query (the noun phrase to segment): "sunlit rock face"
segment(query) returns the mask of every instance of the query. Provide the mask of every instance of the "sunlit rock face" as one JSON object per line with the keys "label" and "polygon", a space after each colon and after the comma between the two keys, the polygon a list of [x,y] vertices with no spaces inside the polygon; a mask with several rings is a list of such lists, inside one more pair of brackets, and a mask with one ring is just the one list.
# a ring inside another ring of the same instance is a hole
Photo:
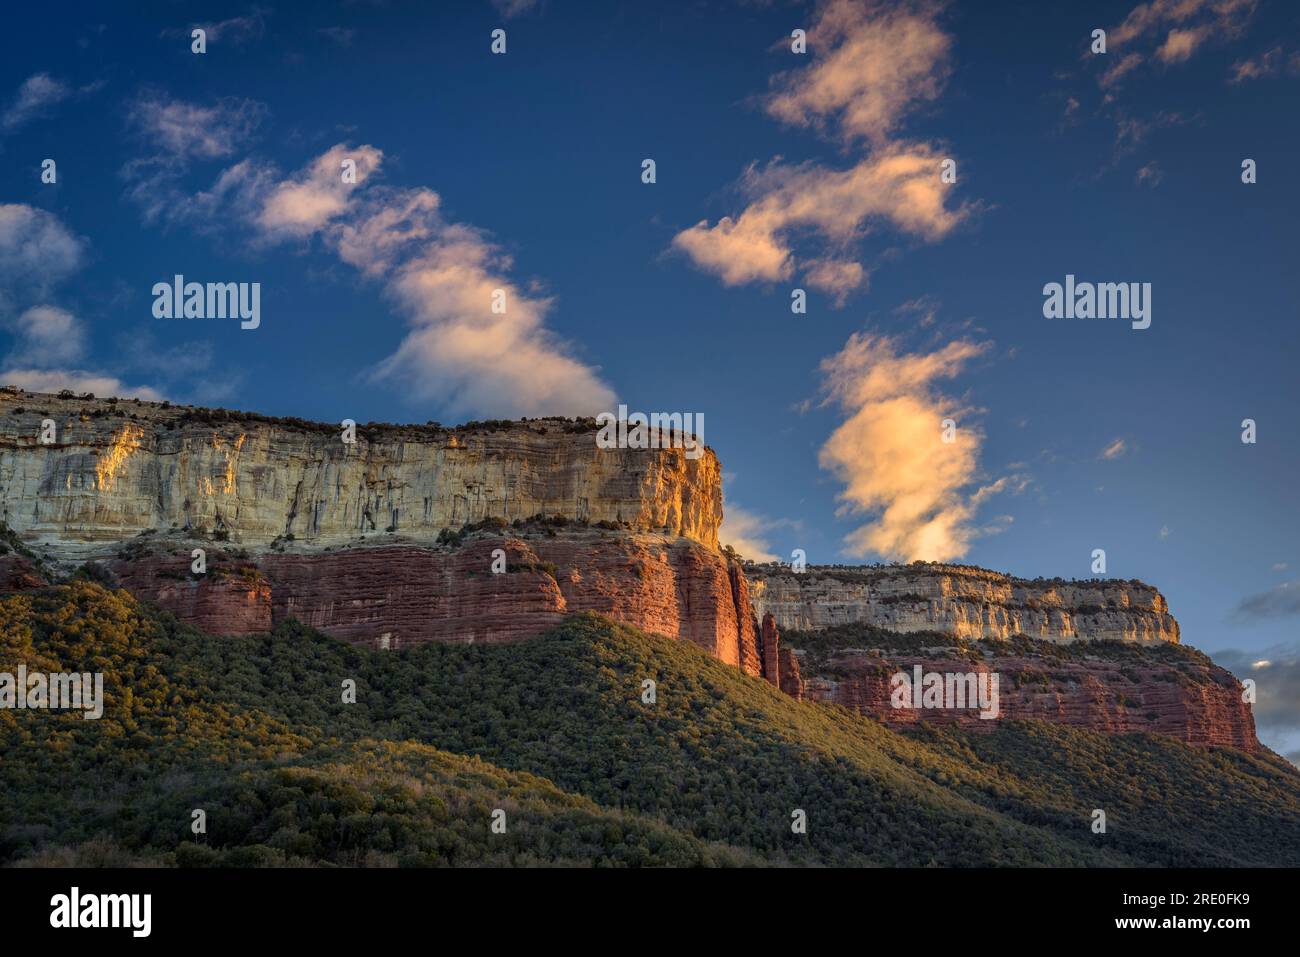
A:
{"label": "sunlit rock face", "polygon": [[431,641],[505,643],[537,635],[574,613],[595,612],[655,634],[692,643],[752,675],[760,672],[755,632],[742,576],[721,552],[688,538],[663,534],[531,526],[526,529],[476,532],[463,542],[430,547],[393,543],[325,551],[269,551],[257,556],[214,547],[206,552],[206,573],[192,574],[189,545],[171,537],[135,542],[108,566],[120,584],[206,631],[228,634],[262,633],[291,618],[344,640],[390,650]]}
{"label": "sunlit rock face", "polygon": [[[556,419],[484,423],[451,429],[434,426],[357,426],[355,445],[343,442],[341,427],[217,410],[198,410],[143,402],[0,391],[0,518],[31,548],[65,571],[84,560],[102,564],[119,583],[207,632],[257,634],[290,617],[352,642],[392,648],[429,641],[513,642],[540,633],[574,612],[594,611],[653,633],[691,642],[752,675],[761,673],[755,621],[744,574],[716,545],[722,500],[720,467],[711,449],[689,457],[684,449],[600,449],[594,422]],[[195,548],[204,550],[204,570],[191,567]]]}
{"label": "sunlit rock face", "polygon": [[1179,628],[1159,590],[1140,582],[1108,580],[1089,581],[1025,580],[970,566],[914,564],[910,565],[854,568],[809,566],[802,574],[776,565],[746,565],[752,601],[759,617],[770,612],[782,630],[811,630],[859,622],[899,632],[938,631],[965,638],[1006,638],[1020,634],[1049,640],[1106,639],[1133,641],[1179,641]]}
{"label": "sunlit rock face", "polygon": [[[255,550],[290,537],[300,547],[353,545],[367,537],[397,534],[415,543],[433,542],[442,530],[495,518],[511,521],[543,513],[577,521],[619,523],[638,531],[668,532],[715,548],[722,509],[719,463],[711,449],[692,459],[681,449],[598,449],[594,423],[559,419],[490,423],[448,429],[437,426],[358,426],[355,444],[345,444],[338,426],[134,401],[58,397],[7,390],[0,392],[0,518],[27,541],[71,557],[148,530],[191,529]],[[54,442],[41,443],[43,424],[53,426]]]}

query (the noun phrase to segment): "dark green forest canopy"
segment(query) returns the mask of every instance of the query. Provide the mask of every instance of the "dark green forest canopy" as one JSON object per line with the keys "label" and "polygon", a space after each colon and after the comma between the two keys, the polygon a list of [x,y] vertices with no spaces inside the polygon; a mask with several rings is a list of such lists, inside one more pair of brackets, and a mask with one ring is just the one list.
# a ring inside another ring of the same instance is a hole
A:
{"label": "dark green forest canopy", "polygon": [[[71,713],[0,711],[0,861],[7,864],[346,865],[692,865],[821,864],[932,866],[1025,865],[1293,865],[1300,860],[1300,773],[1271,756],[1190,747],[1158,735],[1111,736],[1035,722],[1010,722],[984,734],[926,727],[904,733],[843,709],[796,701],[685,643],[652,637],[594,616],[576,617],[534,640],[499,646],[430,644],[389,653],[350,646],[288,621],[266,636],[206,636],[128,595],[88,581],[0,598],[0,668],[104,672],[105,717],[91,722]],[[194,809],[206,812],[207,834],[189,831]],[[1092,834],[1092,810],[1106,811],[1107,833]],[[505,811],[505,834],[489,829],[496,809]],[[790,828],[797,809],[808,818],[805,835]],[[641,700],[644,680],[655,681],[655,704]],[[343,703],[344,681],[356,682],[356,703]]]}

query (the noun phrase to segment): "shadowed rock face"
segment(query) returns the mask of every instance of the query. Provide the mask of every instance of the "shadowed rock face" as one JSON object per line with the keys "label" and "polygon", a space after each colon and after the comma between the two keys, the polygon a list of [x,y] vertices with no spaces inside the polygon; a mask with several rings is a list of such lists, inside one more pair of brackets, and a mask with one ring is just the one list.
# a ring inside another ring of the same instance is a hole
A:
{"label": "shadowed rock face", "polygon": [[965,638],[1006,638],[1021,634],[1048,640],[1099,639],[1179,642],[1179,628],[1159,590],[1143,583],[1108,580],[1068,582],[1024,580],[969,566],[919,565],[850,569],[810,566],[799,575],[781,566],[745,566],[757,615],[770,612],[781,629],[812,630],[859,622],[899,632],[939,631]]}
{"label": "shadowed rock face", "polygon": [[[994,731],[1001,720],[1034,719],[1112,733],[1155,732],[1169,735],[1191,744],[1229,746],[1253,753],[1259,750],[1251,708],[1242,699],[1242,686],[1229,672],[1207,661],[1151,662],[1134,665],[1100,658],[1083,662],[1062,662],[1034,655],[1001,654],[989,650],[981,660],[848,649],[836,652],[813,673],[806,672],[789,691],[807,699],[846,706],[894,725],[922,722],[955,723],[972,730]],[[978,709],[892,707],[891,676],[901,672],[911,677],[917,664],[927,673],[998,675],[999,719],[980,719]]]}
{"label": "shadowed rock face", "polygon": [[[539,420],[446,429],[434,426],[358,426],[355,445],[344,444],[337,426],[123,400],[78,399],[0,390],[0,518],[27,541],[44,545],[58,557],[75,558],[151,529],[192,528],[255,550],[287,536],[303,546],[354,545],[359,537],[392,533],[418,543],[433,542],[442,530],[495,518],[511,521],[545,513],[577,521],[622,523],[638,531],[666,531],[716,548],[721,512],[720,465],[710,449],[692,461],[682,449],[637,450],[598,449],[594,424],[575,420]],[[41,444],[42,422],[54,423],[56,442]]]}

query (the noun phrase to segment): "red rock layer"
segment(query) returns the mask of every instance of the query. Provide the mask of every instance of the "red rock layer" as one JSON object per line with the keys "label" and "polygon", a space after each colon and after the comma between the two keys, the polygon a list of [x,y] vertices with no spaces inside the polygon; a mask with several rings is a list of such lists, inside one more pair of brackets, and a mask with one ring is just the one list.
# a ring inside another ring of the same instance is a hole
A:
{"label": "red rock layer", "polygon": [[773,614],[769,612],[763,616],[760,637],[760,643],[762,651],[763,677],[777,687],[781,688],[781,677],[779,635]]}
{"label": "red rock layer", "polygon": [[272,626],[272,595],[270,585],[252,562],[232,562],[222,552],[208,552],[208,571],[202,575],[192,574],[190,554],[161,554],[134,561],[120,560],[110,566],[121,586],[168,609],[181,620],[210,633],[221,634],[249,634],[269,631]]}
{"label": "red rock layer", "polygon": [[26,591],[45,587],[49,583],[24,556],[11,554],[0,556],[0,592],[9,592]]}
{"label": "red rock layer", "polygon": [[[429,641],[509,642],[540,634],[570,614],[593,611],[646,631],[689,641],[753,676],[762,673],[745,576],[719,552],[689,539],[669,536],[581,533],[573,536],[536,539],[486,537],[451,552],[404,545],[309,553],[266,554],[260,561],[229,564],[222,553],[209,553],[209,573],[201,578],[189,574],[189,556],[160,554],[116,561],[112,567],[123,586],[167,608],[183,620],[215,634],[265,633],[275,623],[290,617],[347,641],[394,647]],[[492,571],[495,549],[505,552],[506,572]]]}
{"label": "red rock layer", "polygon": [[748,580],[738,564],[730,563],[727,567],[729,583],[737,625],[738,646],[736,663],[744,673],[752,675],[761,675],[763,670],[759,649],[759,641],[749,589]]}
{"label": "red rock layer", "polygon": [[780,648],[780,669],[779,674],[780,688],[783,692],[797,700],[804,700],[804,683],[801,676],[798,658],[792,649],[786,648]]}
{"label": "red rock layer", "polygon": [[999,720],[980,719],[978,710],[892,708],[890,676],[902,670],[911,680],[916,663],[927,672],[998,673],[1000,719],[1035,719],[1111,733],[1160,732],[1192,744],[1229,746],[1250,752],[1259,751],[1251,709],[1242,699],[1242,686],[1229,672],[1217,666],[1186,662],[1176,665],[1144,665],[1140,668],[1111,661],[1063,662],[1024,657],[994,657],[978,662],[958,658],[878,657],[862,652],[836,653],[831,663],[835,676],[806,676],[797,687],[792,681],[789,686],[811,700],[840,704],[897,725],[919,721],[955,722],[974,730],[993,730]]}

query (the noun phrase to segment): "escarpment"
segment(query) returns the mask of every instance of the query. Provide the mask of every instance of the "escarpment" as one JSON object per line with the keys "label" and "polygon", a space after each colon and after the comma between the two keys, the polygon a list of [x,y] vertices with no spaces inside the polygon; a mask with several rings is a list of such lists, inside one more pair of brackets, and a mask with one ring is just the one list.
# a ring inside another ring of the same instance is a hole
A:
{"label": "escarpment", "polygon": [[722,506],[719,464],[711,449],[691,459],[682,449],[598,449],[593,421],[556,419],[472,424],[453,429],[440,426],[356,426],[354,443],[345,442],[339,426],[129,400],[75,398],[0,390],[0,518],[26,541],[69,557],[151,530],[188,529],[253,549],[290,539],[302,546],[340,546],[391,533],[414,542],[433,543],[444,530],[497,518],[508,522],[540,514],[593,524],[608,523],[640,531],[668,532],[716,548]]}
{"label": "escarpment", "polygon": [[750,592],[758,616],[770,612],[781,630],[814,630],[857,622],[897,632],[939,631],[963,638],[1006,638],[1021,635],[1048,640],[1180,641],[1179,628],[1159,590],[1143,583],[1109,580],[1025,580],[970,566],[917,563],[902,566],[810,567],[800,573],[780,565],[747,565]]}
{"label": "escarpment", "polygon": [[[359,425],[348,443],[340,426],[138,401],[0,391],[0,403],[0,591],[37,590],[83,566],[212,634],[257,634],[291,618],[343,640],[387,650],[433,641],[496,643],[528,639],[575,613],[592,611],[660,636],[685,641],[798,699],[851,707],[890,723],[933,720],[971,723],[971,715],[902,713],[890,707],[890,675],[919,663],[945,671],[963,664],[1004,676],[1002,714],[1115,732],[1157,731],[1191,743],[1256,749],[1253,720],[1234,677],[1179,645],[1179,629],[1159,591],[1141,582],[1024,580],[964,565],[812,567],[801,573],[776,565],[743,565],[717,547],[722,511],[721,468],[711,449],[690,457],[683,448],[601,449],[594,420],[543,419],[444,426]],[[836,629],[866,628],[870,642]]]}
{"label": "escarpment", "polygon": [[[1233,747],[1250,752],[1259,751],[1252,712],[1240,681],[1200,652],[1171,643],[1104,641],[1061,643],[1026,638],[966,640],[933,632],[902,634],[857,624],[815,632],[789,632],[782,638],[783,648],[798,664],[791,669],[789,692],[805,699],[844,706],[871,715],[892,726],[928,722],[959,725],[970,730],[991,731],[1003,720],[1039,720],[1113,733],[1156,732],[1193,744]],[[972,676],[992,691],[990,717],[982,717],[973,697],[957,708],[947,698],[938,706],[918,706],[908,690],[916,684],[917,668],[921,675]]]}
{"label": "escarpment", "polygon": [[[232,634],[257,633],[290,616],[345,640],[391,648],[429,640],[508,642],[541,633],[567,614],[592,610],[651,632],[690,641],[753,675],[761,671],[748,584],[738,565],[716,548],[721,512],[720,464],[710,449],[601,449],[591,420],[546,419],[444,426],[357,426],[354,443],[344,442],[341,426],[137,401],[34,394],[0,389],[0,519],[29,547],[66,570],[86,561],[105,568],[123,585],[207,631]],[[192,552],[203,549],[202,569],[194,570]],[[7,577],[25,581],[17,567]]]}

